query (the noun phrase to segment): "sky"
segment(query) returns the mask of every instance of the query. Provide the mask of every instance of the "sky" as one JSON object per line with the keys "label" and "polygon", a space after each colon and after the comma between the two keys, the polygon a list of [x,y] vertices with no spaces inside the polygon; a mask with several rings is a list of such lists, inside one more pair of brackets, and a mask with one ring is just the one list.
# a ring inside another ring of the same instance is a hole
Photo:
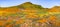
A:
{"label": "sky", "polygon": [[40,5],[45,8],[50,8],[54,6],[60,6],[60,0],[0,0],[0,7],[6,7],[15,6],[21,4],[25,2],[30,2],[34,4]]}

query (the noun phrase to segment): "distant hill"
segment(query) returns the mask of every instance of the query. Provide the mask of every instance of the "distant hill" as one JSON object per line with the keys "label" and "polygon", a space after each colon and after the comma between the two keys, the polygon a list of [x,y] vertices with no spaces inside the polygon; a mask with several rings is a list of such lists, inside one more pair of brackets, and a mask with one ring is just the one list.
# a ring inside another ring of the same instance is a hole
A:
{"label": "distant hill", "polygon": [[9,11],[7,12],[11,11],[9,12],[13,11],[11,12],[15,11],[14,12],[21,10],[19,9],[29,9],[34,10],[34,9],[39,10],[43,10],[43,11],[47,9],[45,9],[40,5],[33,4],[30,2],[26,2],[20,5],[10,7],[2,8],[4,7],[0,8],[0,11]]}
{"label": "distant hill", "polygon": [[43,9],[44,8],[40,5],[33,4],[30,2],[26,2],[20,5],[17,6],[20,8],[30,8],[35,9],[35,8],[39,9]]}
{"label": "distant hill", "polygon": [[44,8],[40,5],[33,4],[30,2],[25,2],[25,3],[15,6],[9,7],[7,8],[12,8],[13,7],[18,8],[16,7],[21,8],[37,8],[41,9]]}
{"label": "distant hill", "polygon": [[55,6],[51,8],[45,8],[40,5],[37,5],[30,2],[27,2],[23,3],[19,5],[10,7],[5,7],[7,8],[0,7],[0,11],[12,12],[17,12],[21,10],[21,9],[24,10],[24,9],[27,10],[37,10],[42,13],[43,11],[43,13],[46,12],[60,12],[60,6]]}
{"label": "distant hill", "polygon": [[53,12],[60,12],[60,6],[55,6],[49,9],[51,10],[48,11]]}

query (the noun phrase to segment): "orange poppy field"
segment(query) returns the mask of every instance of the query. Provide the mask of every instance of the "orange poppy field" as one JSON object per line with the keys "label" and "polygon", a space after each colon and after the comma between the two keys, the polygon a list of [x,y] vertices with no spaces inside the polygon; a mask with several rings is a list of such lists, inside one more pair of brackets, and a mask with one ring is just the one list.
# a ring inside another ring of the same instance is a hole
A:
{"label": "orange poppy field", "polygon": [[0,27],[60,27],[60,6],[55,6],[51,8],[44,8],[40,5],[33,4],[29,2],[28,2],[21,4],[21,5],[9,7],[4,8],[0,7]]}

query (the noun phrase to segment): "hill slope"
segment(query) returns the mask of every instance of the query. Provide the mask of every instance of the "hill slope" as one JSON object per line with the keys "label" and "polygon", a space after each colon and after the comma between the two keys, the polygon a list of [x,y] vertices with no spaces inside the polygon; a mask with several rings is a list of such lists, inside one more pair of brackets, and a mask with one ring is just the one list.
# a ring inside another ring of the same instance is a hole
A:
{"label": "hill slope", "polygon": [[[24,3],[20,5],[9,7],[4,8],[0,8],[0,26],[3,27],[3,26],[8,27],[60,27],[60,13],[59,13],[60,11],[60,7],[56,6],[58,7],[48,8],[44,8],[40,5],[33,4],[29,2],[25,2],[27,3]],[[58,12],[59,14],[58,14],[54,14]],[[5,23],[4,24],[4,22],[5,22]]]}

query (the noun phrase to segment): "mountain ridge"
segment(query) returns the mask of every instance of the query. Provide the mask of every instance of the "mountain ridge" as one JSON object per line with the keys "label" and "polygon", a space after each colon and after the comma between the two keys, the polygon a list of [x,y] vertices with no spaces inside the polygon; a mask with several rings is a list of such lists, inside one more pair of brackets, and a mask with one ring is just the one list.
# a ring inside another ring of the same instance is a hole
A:
{"label": "mountain ridge", "polygon": [[[17,7],[17,6],[26,5],[27,4],[28,5],[29,4],[29,5],[37,5],[37,4],[34,4],[30,2],[26,2],[15,6],[10,6],[10,7]],[[60,6],[54,6],[50,8],[56,8],[56,7],[60,7]],[[9,8],[9,7],[0,7],[0,8]],[[41,6],[42,7],[41,5],[38,5],[38,6]],[[43,8],[44,8],[44,7]]]}
{"label": "mountain ridge", "polygon": [[[45,8],[40,5],[37,5],[30,2],[26,2],[24,3],[23,3],[19,5],[10,7],[5,7],[7,8],[0,7],[0,10],[14,10],[18,9],[16,10],[23,9],[36,9],[42,11],[40,10],[46,11],[46,10],[50,12],[52,12],[52,11],[55,12],[56,12],[57,9],[57,13],[59,9],[60,11],[59,7],[60,9],[60,6],[55,6],[51,8]],[[55,11],[53,11],[53,10],[54,10]]]}

